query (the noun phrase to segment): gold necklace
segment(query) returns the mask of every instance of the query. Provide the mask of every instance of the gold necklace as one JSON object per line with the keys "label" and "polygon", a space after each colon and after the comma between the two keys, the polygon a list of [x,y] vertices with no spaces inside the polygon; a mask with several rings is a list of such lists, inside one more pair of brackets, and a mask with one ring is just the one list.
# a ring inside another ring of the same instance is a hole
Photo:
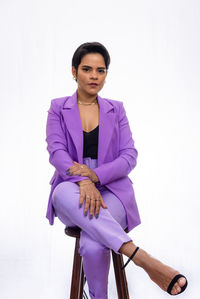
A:
{"label": "gold necklace", "polygon": [[98,103],[97,102],[96,98],[95,101],[91,103],[84,103],[79,100],[78,101],[79,104],[84,105],[88,105],[86,106],[91,105]]}

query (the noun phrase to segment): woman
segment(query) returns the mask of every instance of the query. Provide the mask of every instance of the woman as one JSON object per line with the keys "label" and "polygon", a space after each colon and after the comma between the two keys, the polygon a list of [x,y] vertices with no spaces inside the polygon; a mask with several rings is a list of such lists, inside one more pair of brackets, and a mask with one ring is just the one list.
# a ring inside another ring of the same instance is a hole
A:
{"label": "woman", "polygon": [[68,227],[77,226],[81,228],[80,247],[79,252],[83,258],[83,266],[89,288],[91,298],[107,298],[108,277],[110,262],[110,248],[119,254],[124,254],[138,266],[142,267],[156,284],[165,291],[172,295],[176,295],[184,291],[187,285],[187,279],[177,271],[165,265],[134,244],[130,237],[125,233],[125,229],[129,231],[139,224],[140,220],[131,180],[127,177],[136,164],[137,154],[124,107],[122,102],[103,98],[98,95],[105,82],[110,61],[109,53],[102,44],[96,42],[92,43],[85,43],[78,47],[73,56],[72,63],[72,74],[77,83],[77,91],[71,96],[51,100],[51,106],[48,112],[47,127],[47,149],[50,155],[50,162],[56,169],[50,182],[52,186],[48,204],[47,217],[52,225],[55,215]]}

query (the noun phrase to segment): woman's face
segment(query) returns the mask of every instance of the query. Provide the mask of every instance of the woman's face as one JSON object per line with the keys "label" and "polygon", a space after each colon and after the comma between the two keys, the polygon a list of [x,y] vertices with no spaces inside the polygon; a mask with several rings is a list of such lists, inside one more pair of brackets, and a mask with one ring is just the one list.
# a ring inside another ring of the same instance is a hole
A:
{"label": "woman's face", "polygon": [[104,59],[102,55],[98,53],[90,53],[83,56],[83,57],[80,64],[79,63],[77,74],[74,67],[72,67],[72,72],[73,76],[77,79],[78,89],[80,91],[89,96],[91,96],[97,94],[103,87],[107,73],[105,64]]}

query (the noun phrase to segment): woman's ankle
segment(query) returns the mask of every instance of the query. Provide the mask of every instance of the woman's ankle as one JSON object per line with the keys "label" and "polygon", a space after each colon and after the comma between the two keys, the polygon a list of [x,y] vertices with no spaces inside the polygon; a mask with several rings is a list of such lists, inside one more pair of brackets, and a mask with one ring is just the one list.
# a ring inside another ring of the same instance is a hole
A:
{"label": "woman's ankle", "polygon": [[145,268],[147,266],[147,262],[148,254],[147,252],[140,248],[139,249],[136,254],[133,258],[132,260],[134,263],[136,265],[142,268]]}
{"label": "woman's ankle", "polygon": [[136,244],[135,246],[132,241],[132,240],[125,243],[123,243],[119,250],[120,253],[126,255],[124,256],[130,257],[133,252],[136,248]]}

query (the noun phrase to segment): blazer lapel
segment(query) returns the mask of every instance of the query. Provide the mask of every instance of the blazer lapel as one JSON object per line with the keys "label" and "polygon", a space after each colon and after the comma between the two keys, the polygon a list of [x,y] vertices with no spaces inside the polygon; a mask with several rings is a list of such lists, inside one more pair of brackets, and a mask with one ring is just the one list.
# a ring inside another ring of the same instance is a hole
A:
{"label": "blazer lapel", "polygon": [[112,136],[116,120],[116,113],[115,113],[113,105],[108,101],[106,99],[102,98],[99,95],[97,96],[100,109],[99,110],[99,130],[98,151],[98,166],[102,165],[105,161],[105,156],[106,158],[107,151],[109,151],[109,146],[114,146],[114,145],[110,143]]}
{"label": "blazer lapel", "polygon": [[81,121],[77,103],[77,90],[65,103],[62,111],[64,120],[69,133],[70,134],[76,149],[77,153],[78,163],[82,163],[83,161],[82,157],[83,153],[83,134]]}
{"label": "blazer lapel", "polygon": [[[99,104],[99,129],[98,152],[98,157],[97,162],[98,166],[104,163],[106,152],[108,151],[115,123],[116,113],[114,112],[113,105],[105,99],[97,95],[97,99]],[[73,141],[77,152],[78,163],[83,163],[83,157],[82,159],[83,151],[83,131],[81,122],[80,115],[77,103],[77,90],[65,103],[62,110],[63,116],[66,126]]]}

